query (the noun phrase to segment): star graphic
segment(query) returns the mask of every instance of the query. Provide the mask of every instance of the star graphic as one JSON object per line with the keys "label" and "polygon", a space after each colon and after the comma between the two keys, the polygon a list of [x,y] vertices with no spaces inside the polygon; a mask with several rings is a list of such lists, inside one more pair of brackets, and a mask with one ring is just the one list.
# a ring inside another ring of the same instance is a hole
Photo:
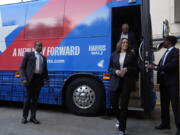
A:
{"label": "star graphic", "polygon": [[17,25],[5,26],[3,26],[2,15],[2,11],[0,11],[0,54],[4,52],[5,51],[7,47],[6,46],[6,41],[5,40],[8,35],[18,27]]}

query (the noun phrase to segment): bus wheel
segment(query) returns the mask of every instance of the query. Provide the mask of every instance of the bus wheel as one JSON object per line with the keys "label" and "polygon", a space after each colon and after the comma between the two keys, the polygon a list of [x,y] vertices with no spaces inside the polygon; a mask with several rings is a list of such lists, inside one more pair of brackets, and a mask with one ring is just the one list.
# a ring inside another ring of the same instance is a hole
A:
{"label": "bus wheel", "polygon": [[82,77],[74,80],[69,84],[66,90],[65,101],[65,102],[67,109],[73,113],[80,115],[96,115],[105,110],[105,92],[102,87],[100,83],[94,79],[86,77]]}

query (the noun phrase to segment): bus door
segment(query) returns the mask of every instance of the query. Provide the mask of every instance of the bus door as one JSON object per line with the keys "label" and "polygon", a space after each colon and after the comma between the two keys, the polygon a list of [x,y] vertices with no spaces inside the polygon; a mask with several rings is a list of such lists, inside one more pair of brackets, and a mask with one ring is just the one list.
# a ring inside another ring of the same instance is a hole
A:
{"label": "bus door", "polygon": [[139,64],[141,75],[141,82],[142,106],[147,114],[150,114],[153,108],[153,99],[152,95],[153,89],[153,80],[151,72],[147,67],[149,63],[150,62],[151,62],[153,55],[151,51],[152,41],[152,36],[151,23],[150,10],[150,6],[149,8],[150,3],[149,0],[142,0],[141,9],[141,18],[142,36],[142,40],[139,49]]}
{"label": "bus door", "polygon": [[[150,91],[149,74],[146,68],[145,67],[145,62],[150,59],[145,58],[150,56],[146,56],[145,53],[149,52],[149,48],[146,47],[150,45],[145,43],[148,41],[146,40],[150,41],[151,35],[150,37],[146,37],[146,36],[150,36],[145,33],[144,26],[149,26],[149,22],[148,25],[143,20],[144,17],[145,19],[145,13],[141,13],[144,12],[144,3],[143,5],[139,4],[135,5],[130,5],[119,7],[113,7],[112,10],[112,24],[111,29],[112,27],[111,36],[111,52],[114,52],[116,49],[116,45],[120,38],[122,24],[127,23],[129,26],[129,31],[134,33],[136,40],[137,49],[136,52],[137,55],[139,59],[139,63],[140,67],[139,74],[137,74],[136,88],[134,90],[131,94],[130,102],[129,105],[129,109],[137,110],[138,109],[143,110],[148,113],[149,113],[151,108],[152,108],[151,101],[152,103],[151,95]],[[140,47],[141,49],[141,60],[139,57],[140,57],[138,52]]]}

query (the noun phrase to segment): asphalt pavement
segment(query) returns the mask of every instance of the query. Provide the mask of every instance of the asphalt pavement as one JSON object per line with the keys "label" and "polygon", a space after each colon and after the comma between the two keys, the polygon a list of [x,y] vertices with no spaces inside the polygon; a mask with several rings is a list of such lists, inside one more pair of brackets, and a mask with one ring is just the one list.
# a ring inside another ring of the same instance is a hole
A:
{"label": "asphalt pavement", "polygon": [[[112,116],[104,115],[93,117],[78,116],[67,112],[64,108],[57,106],[53,106],[41,105],[37,113],[37,118],[42,123],[38,125],[29,122],[26,124],[21,124],[22,107],[22,103],[17,103],[5,102],[4,104],[0,103],[0,135],[118,135],[118,131],[115,127],[115,123],[116,119]],[[172,122],[171,126],[171,130],[167,130],[161,131],[155,130],[154,127],[160,123],[160,108],[158,105],[153,112],[151,117],[144,116],[143,112],[133,111],[129,111],[128,115],[127,128],[126,134],[129,135],[175,135],[176,131],[174,121],[171,110],[171,114]]]}

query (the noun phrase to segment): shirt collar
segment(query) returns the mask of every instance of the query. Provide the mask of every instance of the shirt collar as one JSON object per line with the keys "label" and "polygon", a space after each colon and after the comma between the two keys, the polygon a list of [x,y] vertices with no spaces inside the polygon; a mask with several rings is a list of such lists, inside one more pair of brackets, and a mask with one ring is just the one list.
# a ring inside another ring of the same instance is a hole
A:
{"label": "shirt collar", "polygon": [[175,47],[171,47],[168,49],[168,53],[169,52]]}
{"label": "shirt collar", "polygon": [[41,54],[35,50],[34,53],[37,54]]}
{"label": "shirt collar", "polygon": [[126,34],[122,32],[121,34],[124,35],[128,35],[128,33],[126,33]]}

